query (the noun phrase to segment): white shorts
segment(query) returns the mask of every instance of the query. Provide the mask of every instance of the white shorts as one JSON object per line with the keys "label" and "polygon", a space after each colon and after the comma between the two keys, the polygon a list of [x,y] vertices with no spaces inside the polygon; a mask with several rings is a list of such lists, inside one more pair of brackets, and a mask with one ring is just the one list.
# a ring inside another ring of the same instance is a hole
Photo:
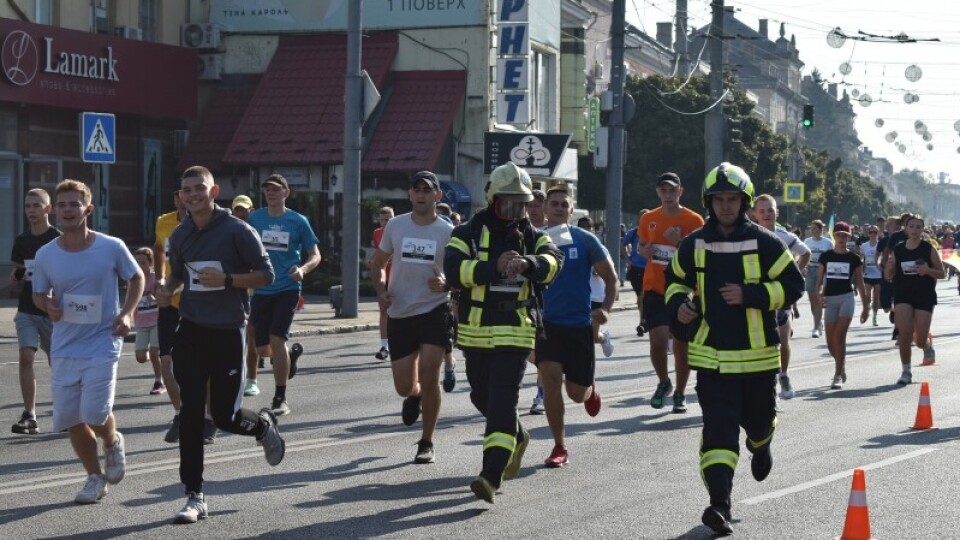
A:
{"label": "white shorts", "polygon": [[136,329],[135,346],[135,351],[145,351],[149,349],[159,349],[159,335],[158,324],[150,327]]}
{"label": "white shorts", "polygon": [[51,393],[53,404],[53,432],[62,431],[79,424],[104,425],[112,411],[117,372],[118,358],[110,360],[83,358],[53,358],[51,362]]}

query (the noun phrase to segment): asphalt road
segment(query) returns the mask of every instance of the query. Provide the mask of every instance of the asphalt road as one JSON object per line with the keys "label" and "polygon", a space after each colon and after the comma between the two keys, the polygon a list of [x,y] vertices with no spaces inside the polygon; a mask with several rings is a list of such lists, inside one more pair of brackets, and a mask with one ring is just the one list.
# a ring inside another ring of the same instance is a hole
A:
{"label": "asphalt road", "polygon": [[[300,371],[287,390],[293,413],[280,421],[288,445],[286,459],[276,468],[269,467],[252,439],[223,435],[207,449],[205,490],[212,516],[193,526],[173,526],[169,522],[184,501],[177,473],[178,451],[161,440],[172,414],[165,396],[148,396],[152,375],[125,350],[115,402],[118,422],[127,439],[128,474],[98,505],[78,506],[71,501],[85,478],[64,434],[17,437],[4,426],[0,444],[0,538],[475,538],[712,538],[698,518],[708,501],[698,473],[699,410],[691,383],[688,414],[680,415],[648,406],[656,382],[649,363],[647,341],[634,335],[636,314],[617,312],[610,327],[617,341],[613,358],[598,360],[597,379],[605,402],[599,417],[589,418],[580,405],[567,403],[569,466],[551,471],[541,466],[552,447],[545,417],[522,417],[533,437],[519,478],[505,483],[493,507],[475,499],[467,486],[479,471],[483,423],[471,405],[461,363],[457,389],[444,397],[441,422],[435,440],[439,460],[433,465],[412,465],[420,425],[404,427],[399,418],[401,399],[394,394],[389,367],[372,356],[379,346],[376,331],[307,338]],[[915,383],[905,388],[895,385],[900,363],[886,321],[879,327],[853,325],[849,335],[848,382],[841,391],[827,389],[834,371],[823,339],[810,338],[812,321],[805,301],[797,324],[791,373],[798,396],[781,404],[780,424],[773,444],[774,471],[763,484],[752,480],[747,455],[740,461],[734,491],[734,526],[739,539],[825,539],[842,534],[852,468],[865,467],[873,537],[887,539],[960,538],[960,444],[960,367],[960,303],[955,282],[942,282],[934,323],[939,365],[914,369]],[[14,345],[0,345],[0,407],[8,426],[20,413]],[[921,379],[930,381],[936,431],[910,431],[916,412]],[[45,365],[38,368],[41,429],[50,427],[49,372]],[[264,394],[247,400],[251,409],[268,405],[273,379],[268,369],[260,375]],[[520,404],[525,413],[533,395],[534,373],[530,368]]]}

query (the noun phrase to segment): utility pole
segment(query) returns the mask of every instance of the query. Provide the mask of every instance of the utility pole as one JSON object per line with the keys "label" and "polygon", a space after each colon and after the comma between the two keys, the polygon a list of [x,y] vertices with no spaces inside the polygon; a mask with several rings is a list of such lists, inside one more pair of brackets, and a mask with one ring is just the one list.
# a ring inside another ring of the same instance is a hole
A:
{"label": "utility pole", "polygon": [[620,232],[624,157],[625,152],[624,107],[624,87],[625,79],[624,66],[625,16],[625,0],[613,0],[612,8],[611,39],[612,54],[611,63],[611,80],[609,88],[613,98],[613,106],[609,119],[609,154],[606,181],[606,195],[605,199],[606,221],[604,236],[605,244],[613,261],[615,270],[620,268]]}
{"label": "utility pole", "polygon": [[[714,103],[720,99],[723,92],[723,49],[724,27],[724,0],[713,0],[711,4],[712,10],[712,21],[708,35],[710,51],[710,84],[711,98]],[[720,164],[723,160],[724,121],[722,104],[718,104],[707,113],[705,119],[705,173]]]}
{"label": "utility pole", "polygon": [[361,54],[362,0],[349,1],[347,44],[347,68],[345,82],[345,103],[343,159],[344,190],[342,202],[343,225],[342,223],[341,269],[343,292],[343,300],[340,316],[344,318],[356,318],[358,313],[359,277],[360,223],[360,163],[361,157],[362,99],[363,83],[361,73]]}
{"label": "utility pole", "polygon": [[687,0],[676,0],[676,8],[675,51],[677,55],[678,69],[678,74],[682,77],[688,76],[691,70],[690,62],[688,54],[688,45],[687,40],[689,33],[687,26],[688,22]]}

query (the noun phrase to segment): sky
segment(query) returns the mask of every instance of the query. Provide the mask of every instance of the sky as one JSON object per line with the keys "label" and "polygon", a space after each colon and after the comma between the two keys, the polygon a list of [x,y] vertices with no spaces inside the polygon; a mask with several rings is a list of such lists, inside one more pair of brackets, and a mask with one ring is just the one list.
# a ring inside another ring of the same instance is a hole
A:
{"label": "sky", "polygon": [[[795,35],[801,61],[805,64],[802,74],[807,76],[816,68],[829,82],[836,82],[851,95],[859,139],[878,157],[886,157],[894,166],[895,171],[906,168],[923,170],[939,180],[939,173],[946,173],[950,182],[960,184],[960,97],[960,3],[955,0],[748,0],[744,1],[726,0],[726,6],[734,8],[738,19],[756,30],[760,18],[769,18],[769,35],[775,40],[779,35],[780,22],[786,23],[786,38]],[[676,0],[626,0],[627,21],[655,36],[657,22],[671,21],[675,14]],[[836,49],[828,44],[827,34],[838,27],[845,36],[860,36],[859,32],[883,36],[905,35],[920,40],[938,38],[939,42],[906,43],[835,40]],[[705,26],[711,18],[709,0],[688,0],[689,26],[696,29]],[[920,78],[913,82],[906,77],[909,66],[919,66]],[[909,104],[904,100],[907,92],[920,98]],[[916,129],[917,121],[922,122],[921,131],[926,130],[928,141]],[[886,140],[891,132],[897,132],[893,144]]]}

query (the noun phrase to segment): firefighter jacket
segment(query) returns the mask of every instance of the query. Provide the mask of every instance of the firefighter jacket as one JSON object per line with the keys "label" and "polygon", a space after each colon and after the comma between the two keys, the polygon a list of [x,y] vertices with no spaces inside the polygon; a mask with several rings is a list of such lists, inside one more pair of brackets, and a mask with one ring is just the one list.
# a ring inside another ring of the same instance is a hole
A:
{"label": "firefighter jacket", "polygon": [[[457,344],[459,348],[490,349],[501,348],[533,350],[540,318],[539,290],[554,279],[561,267],[563,255],[546,234],[537,230],[525,219],[510,224],[498,219],[486,209],[477,212],[471,220],[455,228],[445,251],[444,271],[448,284],[454,289],[460,289],[458,308]],[[511,279],[497,272],[497,262],[502,253],[511,250],[517,251],[530,263],[526,272]]]}
{"label": "firefighter jacket", "polygon": [[[742,219],[731,234],[725,237],[712,219],[704,227],[688,236],[682,241],[666,272],[667,287],[665,297],[668,313],[676,326],[684,326],[681,337],[689,342],[689,366],[699,370],[714,370],[722,374],[751,374],[777,372],[780,368],[779,339],[775,310],[795,303],[803,294],[804,280],[790,253],[776,235],[748,220]],[[692,298],[701,315],[689,325],[678,325],[677,316],[679,307]],[[719,289],[727,284],[740,284],[744,299],[741,305],[727,305]]]}

